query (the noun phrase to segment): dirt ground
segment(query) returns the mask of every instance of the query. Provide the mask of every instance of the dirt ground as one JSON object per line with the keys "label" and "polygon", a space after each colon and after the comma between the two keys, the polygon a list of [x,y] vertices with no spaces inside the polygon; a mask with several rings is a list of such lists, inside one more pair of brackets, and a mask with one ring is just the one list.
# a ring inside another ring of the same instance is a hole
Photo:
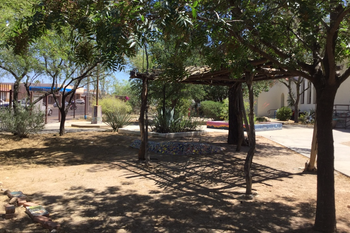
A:
{"label": "dirt ground", "polygon": [[[219,154],[183,156],[151,154],[152,162],[149,167],[137,161],[137,150],[129,147],[132,140],[139,137],[120,135],[110,132],[86,132],[84,133],[69,133],[61,137],[51,134],[34,135],[26,139],[18,139],[10,135],[0,135],[0,187],[16,191],[22,191],[31,201],[44,206],[50,213],[52,220],[61,223],[60,232],[133,232],[180,232],[310,232],[315,218],[316,194],[316,175],[302,172],[307,158],[262,137],[257,137],[257,150],[253,162],[253,189],[256,194],[249,199],[245,198],[245,181],[243,175],[243,165],[247,150],[237,153],[234,147],[225,144],[227,135],[219,133],[195,138],[181,139],[183,141],[199,141],[225,147],[225,151]],[[350,179],[335,172],[337,225],[339,232],[350,232]],[[16,207],[16,219],[8,220],[0,217],[0,232],[47,232],[25,215],[23,207]],[[0,214],[5,213],[3,205],[10,201],[6,195],[0,194]],[[160,141],[165,139],[150,139]]]}

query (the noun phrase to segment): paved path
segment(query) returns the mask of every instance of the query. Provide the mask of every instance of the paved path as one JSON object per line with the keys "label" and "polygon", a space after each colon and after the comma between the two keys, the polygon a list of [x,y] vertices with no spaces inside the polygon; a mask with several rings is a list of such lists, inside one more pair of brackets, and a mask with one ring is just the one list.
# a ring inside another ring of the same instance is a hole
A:
{"label": "paved path", "polygon": [[[313,132],[313,128],[302,127],[286,125],[282,130],[268,131],[262,131],[256,132],[256,135],[264,136],[264,137],[276,142],[293,150],[299,153],[308,157],[310,156],[312,138]],[[340,172],[350,177],[350,130],[335,129],[333,132],[334,141],[335,159],[335,169]],[[347,145],[343,144],[347,142]]]}

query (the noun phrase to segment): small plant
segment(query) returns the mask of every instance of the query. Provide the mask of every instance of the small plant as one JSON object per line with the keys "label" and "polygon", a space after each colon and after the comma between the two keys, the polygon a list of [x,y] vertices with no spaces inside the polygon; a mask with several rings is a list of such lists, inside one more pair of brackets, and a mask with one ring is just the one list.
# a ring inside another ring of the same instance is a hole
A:
{"label": "small plant", "polygon": [[183,132],[196,130],[200,122],[196,122],[191,119],[192,118],[180,117],[175,113],[174,109],[166,109],[164,114],[162,110],[159,110],[158,114],[154,119],[153,124],[152,122],[153,131],[161,133],[179,132]]}
{"label": "small plant", "polygon": [[269,122],[269,120],[264,117],[256,117],[255,120],[257,122]]}
{"label": "small plant", "polygon": [[299,118],[298,118],[300,122],[300,123],[305,124],[307,123],[307,118],[305,114],[300,114]]}
{"label": "small plant", "polygon": [[301,114],[299,117],[299,121],[303,124],[313,124],[315,120],[314,118],[315,114],[315,113],[311,111],[309,112],[304,112],[304,114]]}
{"label": "small plant", "polygon": [[278,119],[282,121],[284,121],[289,120],[292,114],[292,110],[288,107],[280,107],[282,108],[278,109],[276,114],[277,118]]}
{"label": "small plant", "polygon": [[44,118],[44,113],[38,109],[35,108],[35,106],[32,106],[27,109],[18,104],[16,107],[17,108],[16,115],[13,109],[3,109],[0,113],[0,120],[2,127],[2,131],[10,132],[22,138],[27,137],[32,133],[36,133],[43,129],[45,125]]}
{"label": "small plant", "polygon": [[223,104],[219,102],[209,101],[202,101],[201,103],[200,110],[205,117],[212,118],[215,120],[219,120],[223,118],[221,116],[221,112],[222,106]]}
{"label": "small plant", "polygon": [[113,111],[109,111],[104,114],[104,122],[112,128],[114,132],[118,132],[119,128],[121,128],[125,126],[130,124],[131,120],[131,115],[124,112],[120,112],[116,111],[112,112]]}

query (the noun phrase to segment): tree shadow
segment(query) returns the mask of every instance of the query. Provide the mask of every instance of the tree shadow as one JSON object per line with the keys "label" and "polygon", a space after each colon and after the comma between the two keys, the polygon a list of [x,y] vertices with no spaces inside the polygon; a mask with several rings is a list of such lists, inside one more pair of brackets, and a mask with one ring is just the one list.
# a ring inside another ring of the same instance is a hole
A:
{"label": "tree shadow", "polygon": [[[117,232],[121,230],[134,233],[143,232],[168,232],[172,233],[199,232],[313,232],[311,228],[314,216],[314,206],[310,204],[316,200],[310,200],[295,203],[295,199],[291,198],[282,203],[275,201],[264,201],[257,196],[251,196],[247,198],[244,194],[245,186],[243,171],[245,152],[235,153],[235,146],[227,146],[224,153],[209,155],[175,156],[150,153],[157,160],[149,165],[136,160],[137,150],[128,148],[129,143],[134,137],[120,137],[116,135],[112,135],[94,140],[92,146],[85,140],[61,141],[55,147],[55,142],[62,139],[46,139],[45,144],[54,150],[47,154],[47,158],[37,159],[37,163],[49,166],[55,165],[50,159],[59,160],[59,164],[65,166],[88,163],[96,164],[87,168],[87,172],[96,173],[100,171],[111,171],[121,169],[128,171],[123,178],[131,179],[118,186],[108,187],[104,190],[71,185],[60,195],[51,196],[41,192],[28,194],[34,201],[43,205],[51,214],[52,219],[59,222],[62,226],[60,232],[72,233],[77,232]],[[302,174],[288,172],[253,162],[253,187],[258,184],[267,184],[269,180],[291,179]],[[154,181],[156,187],[145,194],[140,194],[134,190],[128,188],[134,177]],[[17,229],[21,232],[30,229],[34,232],[42,228],[32,224],[28,217],[14,221],[9,221],[4,224],[7,229]],[[281,156],[275,146],[267,144],[258,146],[260,152],[255,156]],[[20,158],[26,158],[25,151],[20,152],[15,150],[6,155]],[[24,221],[30,228],[21,227],[18,221]],[[206,142],[220,145],[221,142],[210,139]],[[60,154],[55,157],[54,149],[59,150]],[[262,155],[268,151],[272,152],[267,155]]]}

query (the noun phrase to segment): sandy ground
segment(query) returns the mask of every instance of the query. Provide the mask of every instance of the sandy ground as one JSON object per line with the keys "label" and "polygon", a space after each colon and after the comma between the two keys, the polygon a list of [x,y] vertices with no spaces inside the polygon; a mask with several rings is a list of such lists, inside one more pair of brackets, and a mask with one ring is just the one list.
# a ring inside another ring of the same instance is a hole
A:
{"label": "sandy ground", "polygon": [[[199,141],[225,147],[225,151],[221,154],[182,156],[151,154],[152,162],[149,167],[137,161],[137,150],[129,147],[131,141],[137,137],[108,132],[91,132],[87,133],[69,133],[62,137],[51,134],[35,135],[26,139],[18,139],[10,135],[0,135],[0,187],[25,193],[31,201],[43,205],[50,213],[51,219],[61,224],[60,232],[180,232],[313,232],[311,228],[315,217],[316,195],[316,175],[301,172],[307,158],[262,137],[257,138],[257,150],[253,162],[253,187],[255,195],[248,199],[243,195],[245,191],[245,183],[243,175],[243,165],[247,150],[238,153],[233,146],[225,144],[227,135],[219,133],[199,138],[181,139],[183,141]],[[335,172],[337,224],[339,232],[350,232],[350,179]],[[0,217],[0,232],[48,232],[32,221],[24,212],[24,207],[16,207],[16,219],[6,220]],[[5,213],[3,205],[9,201],[8,196],[0,194],[0,214]],[[150,139],[160,141],[165,139]]]}

